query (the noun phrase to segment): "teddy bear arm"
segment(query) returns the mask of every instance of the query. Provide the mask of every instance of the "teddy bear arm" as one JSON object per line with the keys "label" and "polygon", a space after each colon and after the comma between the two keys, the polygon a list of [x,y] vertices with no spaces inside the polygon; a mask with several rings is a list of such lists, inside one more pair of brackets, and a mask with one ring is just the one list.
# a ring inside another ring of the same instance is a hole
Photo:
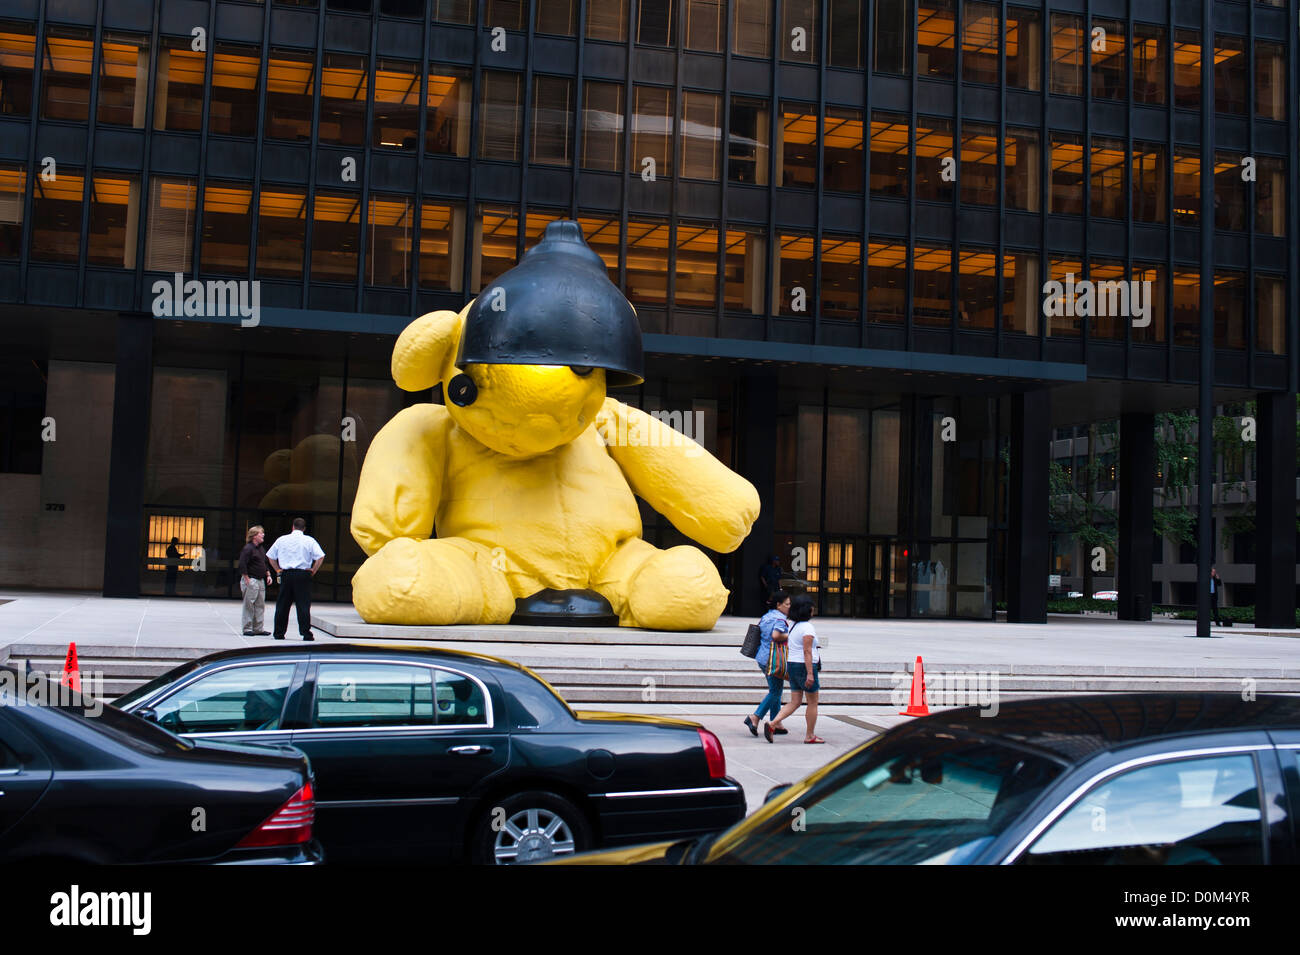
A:
{"label": "teddy bear arm", "polygon": [[435,516],[441,497],[449,417],[442,405],[422,404],[402,410],[379,431],[366,454],[352,511],[351,528],[353,537],[368,555],[373,555],[389,541],[398,538],[426,539],[433,533]]}

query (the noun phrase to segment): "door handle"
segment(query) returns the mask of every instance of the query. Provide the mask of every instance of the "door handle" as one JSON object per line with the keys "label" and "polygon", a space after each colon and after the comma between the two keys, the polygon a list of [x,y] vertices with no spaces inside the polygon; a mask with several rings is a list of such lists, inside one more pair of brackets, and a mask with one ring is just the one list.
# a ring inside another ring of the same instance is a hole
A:
{"label": "door handle", "polygon": [[484,755],[491,754],[493,750],[492,746],[472,745],[451,746],[447,752],[458,755]]}

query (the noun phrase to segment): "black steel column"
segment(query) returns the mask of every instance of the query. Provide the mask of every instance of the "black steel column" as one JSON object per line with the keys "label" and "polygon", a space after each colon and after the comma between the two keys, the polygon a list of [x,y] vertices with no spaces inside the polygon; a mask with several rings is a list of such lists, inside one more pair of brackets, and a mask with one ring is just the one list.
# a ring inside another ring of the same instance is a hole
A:
{"label": "black steel column", "polygon": [[103,596],[108,597],[138,597],[140,591],[141,543],[152,373],[152,316],[145,314],[123,314],[118,316],[118,337],[107,509],[107,528],[104,559]]}
{"label": "black steel column", "polygon": [[1295,527],[1296,487],[1296,397],[1294,393],[1260,394],[1257,398],[1257,453],[1255,478],[1257,513],[1256,526],[1256,628],[1296,628],[1296,532]]}
{"label": "black steel column", "polygon": [[1198,408],[1199,425],[1198,434],[1197,626],[1196,637],[1211,637],[1210,573],[1215,551],[1213,508],[1214,448],[1213,444],[1215,343],[1214,312],[1215,143],[1214,28],[1214,3],[1204,2],[1203,9],[1201,44],[1201,86],[1200,223],[1199,317],[1200,321]]}
{"label": "black steel column", "polygon": [[[763,609],[757,571],[771,557],[774,538],[775,471],[774,434],[778,410],[777,394],[778,382],[775,376],[746,375],[741,382],[741,412],[735,419],[741,423],[739,431],[739,472],[756,487],[760,498],[760,512],[752,530],[736,553],[734,564],[736,568],[735,586],[738,592],[733,595],[733,605],[741,616],[759,616]],[[781,555],[784,572],[790,572],[789,554]]]}
{"label": "black steel column", "polygon": [[1049,503],[1048,482],[1051,432],[1050,393],[1045,391],[1011,395],[1009,527],[1007,538],[1007,622],[1045,623],[1049,565],[1047,520]]}
{"label": "black steel column", "polygon": [[1154,416],[1148,413],[1125,413],[1120,418],[1119,506],[1118,601],[1118,619],[1145,621],[1151,620],[1153,527],[1153,492],[1155,465]]}

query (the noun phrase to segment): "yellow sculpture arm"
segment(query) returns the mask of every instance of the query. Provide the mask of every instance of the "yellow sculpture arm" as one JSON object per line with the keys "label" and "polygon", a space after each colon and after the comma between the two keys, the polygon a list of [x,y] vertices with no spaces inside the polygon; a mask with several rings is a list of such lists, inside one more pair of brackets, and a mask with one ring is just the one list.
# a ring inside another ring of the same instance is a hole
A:
{"label": "yellow sculpture arm", "polygon": [[367,555],[373,555],[387,542],[396,538],[428,539],[433,532],[435,514],[441,497],[447,434],[452,421],[443,405],[421,404],[402,410],[378,432],[366,455],[352,512],[351,533]]}
{"label": "yellow sculpture arm", "polygon": [[759,495],[751,483],[725,466],[700,445],[650,415],[607,397],[595,424],[609,451],[633,490],[686,536],[715,551],[730,552],[738,547],[750,531],[760,511]]}

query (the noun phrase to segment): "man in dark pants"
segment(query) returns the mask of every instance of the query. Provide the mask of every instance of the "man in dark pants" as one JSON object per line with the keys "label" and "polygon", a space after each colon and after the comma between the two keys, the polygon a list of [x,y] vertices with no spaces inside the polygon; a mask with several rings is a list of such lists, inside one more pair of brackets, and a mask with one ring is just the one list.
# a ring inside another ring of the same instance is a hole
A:
{"label": "man in dark pants", "polygon": [[281,578],[281,587],[277,602],[274,623],[274,640],[285,639],[290,603],[296,605],[299,630],[304,641],[312,641],[310,609],[311,601],[311,581],[323,562],[325,554],[315,539],[305,534],[306,522],[301,518],[295,518],[292,532],[277,539],[266,555],[272,567]]}
{"label": "man in dark pants", "polygon": [[1222,588],[1222,581],[1217,571],[1216,567],[1212,565],[1210,576],[1210,598],[1213,618],[1216,626],[1222,626],[1219,608],[1220,598],[1220,592]]}

